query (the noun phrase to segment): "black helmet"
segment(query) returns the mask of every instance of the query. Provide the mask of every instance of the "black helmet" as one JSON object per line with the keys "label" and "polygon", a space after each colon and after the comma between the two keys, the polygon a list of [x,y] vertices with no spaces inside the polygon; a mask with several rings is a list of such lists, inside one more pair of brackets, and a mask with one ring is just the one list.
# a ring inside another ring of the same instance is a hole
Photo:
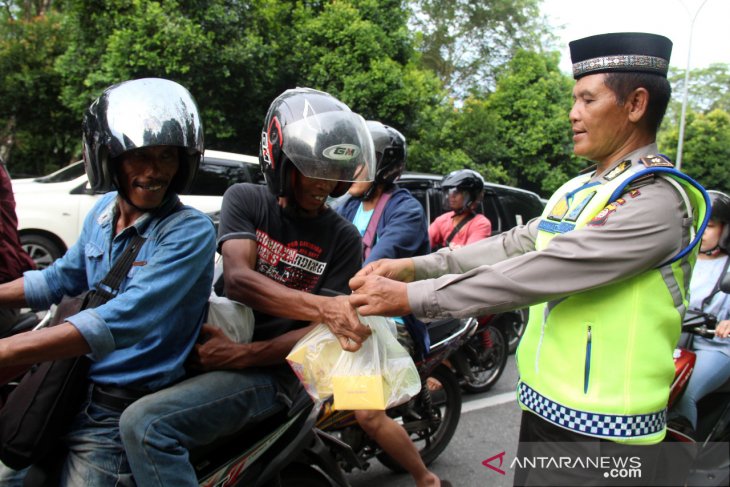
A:
{"label": "black helmet", "polygon": [[721,222],[724,224],[723,230],[719,240],[718,245],[721,249],[727,253],[730,253],[730,197],[726,194],[722,192],[714,190],[707,191],[710,198],[711,204],[711,219]]}
{"label": "black helmet", "polygon": [[460,210],[455,210],[457,214],[467,209],[472,209],[473,204],[481,201],[483,195],[484,185],[484,181],[481,175],[475,171],[470,169],[462,169],[460,170],[455,170],[443,177],[441,183],[441,187],[446,197],[451,190],[455,189],[466,192],[463,208]]}
{"label": "black helmet", "polygon": [[350,110],[346,105],[327,93],[307,88],[298,88],[285,91],[272,102],[265,119],[259,153],[259,159],[269,190],[276,196],[289,196],[291,187],[289,170],[290,162],[306,177],[340,181],[330,195],[336,197],[343,195],[354,181],[374,179],[375,158],[372,140],[363,118]]}
{"label": "black helmet", "polygon": [[374,183],[362,197],[366,200],[370,199],[374,193],[377,186],[383,185],[386,188],[390,187],[393,183],[402,173],[405,169],[406,157],[407,153],[405,137],[397,130],[378,121],[367,121],[367,126],[370,132],[373,141],[376,159],[376,167],[374,179]]}
{"label": "black helmet", "polygon": [[83,152],[85,167],[91,189],[96,192],[106,192],[119,187],[116,167],[112,167],[114,160],[127,151],[150,146],[176,146],[181,148],[180,166],[170,186],[170,190],[180,194],[188,190],[197,172],[204,149],[203,129],[196,102],[186,88],[172,81],[156,78],[147,78],[123,82],[107,88],[98,99],[93,102],[85,113],[82,125],[83,137]]}

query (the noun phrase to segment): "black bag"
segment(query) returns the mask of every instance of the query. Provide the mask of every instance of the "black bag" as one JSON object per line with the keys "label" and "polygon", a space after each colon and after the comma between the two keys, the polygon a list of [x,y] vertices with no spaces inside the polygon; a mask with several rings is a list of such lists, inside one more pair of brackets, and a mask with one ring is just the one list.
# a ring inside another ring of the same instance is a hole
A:
{"label": "black bag", "polygon": [[[0,412],[0,460],[11,469],[19,470],[38,462],[56,447],[60,437],[78,411],[88,385],[88,372],[91,361],[85,356],[40,363],[32,366],[9,395]],[[64,322],[66,318],[84,309],[99,306],[114,297],[124,277],[128,272],[145,238],[136,235],[97,289],[75,297],[65,297],[59,305],[51,326]]]}

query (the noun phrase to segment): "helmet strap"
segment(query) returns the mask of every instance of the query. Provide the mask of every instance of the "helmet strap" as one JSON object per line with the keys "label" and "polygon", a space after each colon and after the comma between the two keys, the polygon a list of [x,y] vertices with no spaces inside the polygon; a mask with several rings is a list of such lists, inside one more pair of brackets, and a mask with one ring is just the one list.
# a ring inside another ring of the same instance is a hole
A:
{"label": "helmet strap", "polygon": [[713,248],[709,250],[705,251],[701,250],[700,251],[701,254],[714,257],[720,254],[722,250],[718,244]]}
{"label": "helmet strap", "polygon": [[364,192],[361,198],[364,201],[369,201],[376,197],[379,193],[379,188],[382,186],[377,182],[375,180],[368,190]]}

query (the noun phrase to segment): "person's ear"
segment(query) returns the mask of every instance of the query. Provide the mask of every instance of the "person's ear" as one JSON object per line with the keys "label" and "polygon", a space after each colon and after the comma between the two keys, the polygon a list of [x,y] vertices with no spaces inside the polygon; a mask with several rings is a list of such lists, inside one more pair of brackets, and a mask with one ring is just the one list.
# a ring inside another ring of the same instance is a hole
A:
{"label": "person's ear", "polygon": [[648,89],[640,87],[632,91],[632,92],[627,98],[626,105],[627,103],[629,120],[634,123],[639,122],[644,116],[648,110],[649,96]]}

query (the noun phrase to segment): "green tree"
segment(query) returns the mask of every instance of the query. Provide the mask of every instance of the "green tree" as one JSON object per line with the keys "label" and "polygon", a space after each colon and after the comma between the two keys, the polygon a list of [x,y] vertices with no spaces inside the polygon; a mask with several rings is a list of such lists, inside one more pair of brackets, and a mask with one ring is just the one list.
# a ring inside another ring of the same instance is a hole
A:
{"label": "green tree", "polygon": [[52,168],[68,163],[78,146],[79,123],[73,123],[70,112],[59,102],[62,81],[54,69],[54,62],[66,46],[66,38],[60,23],[60,14],[52,9],[51,0],[41,2],[3,2],[3,7],[0,11],[0,155],[7,163],[14,176],[43,173]]}
{"label": "green tree", "polygon": [[[727,176],[730,172],[730,115],[727,111],[716,109],[706,114],[689,111],[686,118],[685,137],[683,148],[683,157],[682,170],[695,179],[708,189],[718,189],[730,193],[730,181]],[[668,147],[665,152],[673,159],[676,155],[676,149],[678,137],[678,130],[672,129],[663,133],[660,142],[660,147]]]}
{"label": "green tree", "polygon": [[460,100],[473,93],[493,91],[497,73],[518,49],[538,50],[545,41],[552,41],[541,20],[538,0],[412,0],[411,4],[413,11],[411,22],[412,28],[419,33],[423,65],[437,74],[451,94]]}
{"label": "green tree", "polygon": [[292,37],[293,42],[287,59],[290,69],[297,74],[296,83],[326,91],[339,98],[366,118],[379,120],[404,132],[409,138],[418,136],[420,112],[427,107],[439,103],[443,96],[438,79],[431,73],[419,67],[406,24],[408,16],[402,1],[359,0],[350,2],[327,2],[318,12],[304,4],[297,9]]}
{"label": "green tree", "polygon": [[497,119],[492,136],[498,144],[488,162],[502,167],[509,175],[509,181],[518,186],[548,195],[586,164],[573,156],[568,115],[571,108],[571,98],[572,80],[561,72],[558,67],[559,57],[557,52],[542,54],[520,50],[508,64],[503,74],[498,77],[496,91],[488,96],[484,109]]}
{"label": "green tree", "polygon": [[440,173],[467,167],[478,171],[491,181],[515,185],[548,195],[586,164],[573,156],[568,115],[571,105],[572,80],[560,72],[558,65],[558,53],[538,53],[519,50],[498,78],[495,92],[479,97],[473,96],[466,99],[460,109],[447,102],[430,107],[421,113],[422,132],[411,154],[417,169]]}
{"label": "green tree", "polygon": [[438,102],[439,83],[435,76],[419,68],[406,26],[407,14],[401,1],[358,0],[331,2],[311,2],[260,0],[236,3],[225,0],[68,0],[66,24],[72,35],[70,47],[57,64],[64,77],[63,101],[80,115],[85,107],[106,86],[125,79],[147,76],[155,76],[173,79],[188,87],[199,103],[206,129],[206,146],[250,153],[257,153],[261,124],[270,101],[287,87],[306,86],[327,91],[340,98],[368,118],[377,118],[411,134],[415,133],[420,108]]}
{"label": "green tree", "polygon": [[132,0],[67,0],[66,25],[73,34],[70,46],[58,64],[65,81],[63,101],[80,116],[84,109],[105,87],[123,80],[142,77],[161,77],[175,80],[187,87],[199,103],[206,130],[206,146],[254,153],[257,149],[261,123],[268,103],[280,86],[281,73],[285,68],[280,61],[278,36],[283,36],[287,19],[288,4],[266,0],[233,3],[223,0],[168,0],[154,1]]}
{"label": "green tree", "polygon": [[[706,113],[715,109],[730,111],[730,64],[720,63],[714,63],[707,67],[698,69],[694,69],[690,71],[688,87],[688,109],[699,112]],[[671,68],[668,78],[672,84],[674,105],[671,110],[678,116],[681,110],[681,103],[683,98],[686,70]]]}

